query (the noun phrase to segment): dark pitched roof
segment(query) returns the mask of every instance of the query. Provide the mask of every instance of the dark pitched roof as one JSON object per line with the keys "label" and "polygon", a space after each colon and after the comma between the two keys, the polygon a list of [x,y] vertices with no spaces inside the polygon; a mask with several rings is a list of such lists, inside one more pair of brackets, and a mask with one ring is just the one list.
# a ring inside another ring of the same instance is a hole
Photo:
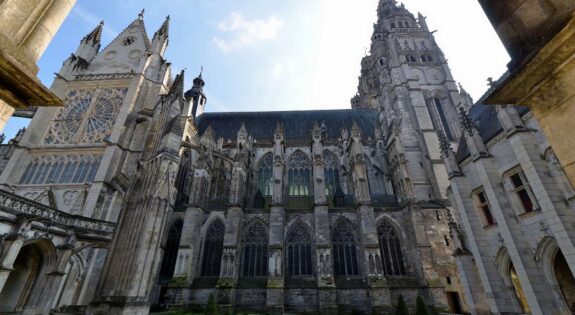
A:
{"label": "dark pitched roof", "polygon": [[335,139],[341,136],[341,129],[345,126],[349,131],[355,120],[362,131],[362,138],[374,137],[374,130],[377,120],[377,111],[368,109],[347,109],[343,110],[326,110],[292,111],[246,112],[205,113],[196,118],[199,133],[203,134],[208,125],[211,125],[215,133],[215,138],[236,139],[237,133],[244,122],[249,135],[258,140],[271,140],[278,122],[283,125],[285,132],[285,138],[289,140],[311,138],[311,132],[316,122],[320,125],[325,124],[328,139],[329,138]]}
{"label": "dark pitched roof", "polygon": [[[469,116],[479,131],[484,143],[486,143],[499,134],[503,129],[497,116],[496,110],[495,106],[480,104],[478,103],[469,110]],[[457,150],[456,157],[457,162],[460,163],[467,158],[470,154],[467,144],[463,136],[460,140]],[[517,108],[520,116],[522,116],[528,112],[529,112],[529,108],[524,106],[518,106]]]}

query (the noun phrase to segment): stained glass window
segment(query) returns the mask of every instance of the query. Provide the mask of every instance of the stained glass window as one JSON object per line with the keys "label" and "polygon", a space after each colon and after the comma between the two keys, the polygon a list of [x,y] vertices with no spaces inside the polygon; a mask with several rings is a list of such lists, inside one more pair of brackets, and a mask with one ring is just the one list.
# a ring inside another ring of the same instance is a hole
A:
{"label": "stained glass window", "polygon": [[288,195],[293,196],[307,196],[311,194],[311,163],[307,156],[301,151],[297,151],[291,155],[288,166]]}
{"label": "stained glass window", "polygon": [[326,195],[331,196],[335,195],[336,190],[340,187],[340,182],[338,168],[339,162],[338,164],[337,157],[331,152],[326,150],[323,154],[324,164],[324,171],[325,191]]}
{"label": "stained glass window", "polygon": [[406,275],[402,251],[399,237],[393,227],[389,223],[385,222],[378,227],[378,235],[384,274],[390,276]]}
{"label": "stained glass window", "polygon": [[294,276],[313,275],[312,268],[311,236],[302,222],[296,222],[290,229],[286,239],[287,257],[287,264],[286,266],[288,275]]}
{"label": "stained glass window", "polygon": [[258,189],[262,194],[264,196],[271,196],[273,193],[273,182],[272,178],[273,164],[273,159],[272,154],[267,154],[259,161],[258,176]]}
{"label": "stained glass window", "polygon": [[205,277],[219,277],[220,273],[225,227],[221,220],[216,219],[209,227],[205,237],[203,255],[203,260],[202,264],[201,275]]}
{"label": "stained glass window", "polygon": [[267,276],[268,264],[268,233],[263,223],[259,222],[255,222],[248,229],[244,236],[243,259],[243,271],[242,275],[245,277],[256,277]]}
{"label": "stained glass window", "polygon": [[354,275],[359,275],[359,272],[357,258],[357,250],[356,239],[353,225],[349,221],[342,219],[337,221],[333,231],[333,251],[334,269],[335,275],[341,275],[345,276]]}

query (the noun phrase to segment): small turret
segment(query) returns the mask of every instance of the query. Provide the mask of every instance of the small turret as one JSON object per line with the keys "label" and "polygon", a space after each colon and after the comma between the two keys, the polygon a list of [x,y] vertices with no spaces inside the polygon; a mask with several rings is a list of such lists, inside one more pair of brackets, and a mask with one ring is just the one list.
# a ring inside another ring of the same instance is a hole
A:
{"label": "small turret", "polygon": [[84,61],[89,62],[97,55],[101,46],[101,37],[103,29],[104,21],[101,21],[99,25],[82,39],[79,46],[74,55],[79,58],[83,59]]}
{"label": "small turret", "polygon": [[170,16],[167,16],[163,23],[160,27],[155,33],[152,40],[152,52],[163,56],[166,49],[168,45],[169,39],[169,28]]}
{"label": "small turret", "polygon": [[207,99],[203,91],[203,87],[206,85],[202,77],[203,68],[198,77],[193,80],[193,87],[185,93],[186,107],[184,111],[184,115],[187,116],[196,117],[200,115],[204,112],[205,106]]}

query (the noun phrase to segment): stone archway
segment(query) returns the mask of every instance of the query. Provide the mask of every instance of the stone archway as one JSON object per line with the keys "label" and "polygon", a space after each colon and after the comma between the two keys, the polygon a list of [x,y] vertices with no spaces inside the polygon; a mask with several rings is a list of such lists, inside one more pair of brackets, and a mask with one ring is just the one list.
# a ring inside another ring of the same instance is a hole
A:
{"label": "stone archway", "polygon": [[553,262],[553,268],[555,279],[556,280],[563,298],[570,310],[575,310],[575,278],[572,273],[561,250],[558,250],[555,255]]}
{"label": "stone archway", "polygon": [[13,264],[13,268],[0,295],[0,312],[11,312],[20,310],[27,302],[38,279],[45,260],[40,247],[34,244],[30,244],[21,249]]}

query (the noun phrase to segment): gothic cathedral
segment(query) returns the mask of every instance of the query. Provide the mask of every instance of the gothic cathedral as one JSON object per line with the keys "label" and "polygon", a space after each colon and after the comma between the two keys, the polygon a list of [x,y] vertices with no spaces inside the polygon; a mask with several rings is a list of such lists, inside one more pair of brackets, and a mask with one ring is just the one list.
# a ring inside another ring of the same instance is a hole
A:
{"label": "gothic cathedral", "polygon": [[5,147],[0,162],[0,313],[47,314],[54,309],[63,314],[140,314],[177,307],[192,309],[205,306],[210,298],[235,312],[350,314],[390,314],[401,295],[411,307],[420,295],[428,305],[453,314],[467,311],[462,282],[456,274],[454,223],[447,195],[448,173],[442,157],[442,146],[456,144],[462,135],[457,108],[470,109],[473,100],[453,79],[446,60],[421,14],[417,17],[393,0],[380,0],[369,53],[362,61],[357,95],[351,99],[351,109],[259,112],[204,112],[208,102],[201,73],[189,90],[184,88],[184,72],[172,76],[170,64],[164,57],[169,37],[169,17],[149,40],[142,13],[111,42],[101,50],[102,23],[82,39],[76,52],[66,59],[51,88],[67,104],[62,108],[38,108],[29,128]]}

